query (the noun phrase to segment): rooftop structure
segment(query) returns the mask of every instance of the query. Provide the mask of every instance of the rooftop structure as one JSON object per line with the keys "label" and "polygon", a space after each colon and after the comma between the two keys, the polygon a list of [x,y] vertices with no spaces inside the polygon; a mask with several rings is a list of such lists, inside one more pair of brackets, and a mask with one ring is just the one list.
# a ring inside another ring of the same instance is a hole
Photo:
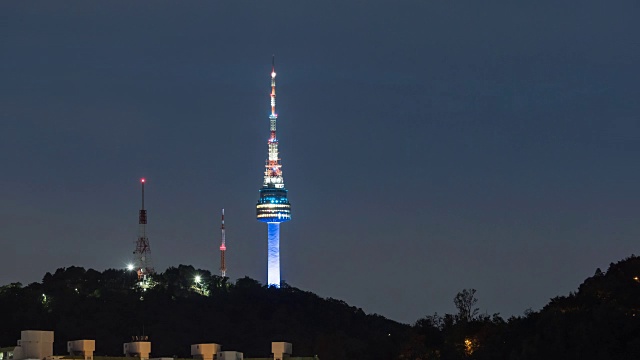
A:
{"label": "rooftop structure", "polygon": [[151,352],[151,342],[147,341],[133,341],[135,342],[123,343],[123,354],[127,357],[135,357],[141,360],[148,360]]}
{"label": "rooftop structure", "polygon": [[281,160],[279,157],[278,146],[278,140],[276,134],[276,124],[277,120],[276,105],[276,80],[275,64],[273,60],[272,64],[271,81],[271,113],[269,117],[270,123],[270,135],[268,141],[268,158],[265,166],[263,186],[259,191],[260,195],[258,202],[256,206],[257,212],[257,220],[268,223],[268,268],[267,285],[279,287],[280,283],[279,239],[280,229],[280,223],[291,220],[291,206],[288,199],[288,192],[284,185]]}
{"label": "rooftop structure", "polygon": [[[73,340],[67,342],[68,356],[53,356],[53,347],[54,331],[26,330],[21,332],[21,339],[17,341],[17,346],[0,348],[0,360],[105,360],[126,360],[133,357],[142,360],[189,360],[187,359],[178,359],[174,357],[158,357],[150,358],[151,350],[151,343],[147,337],[134,337],[134,341],[123,344],[123,356],[94,356],[95,346],[95,340]],[[191,354],[194,360],[318,360],[318,356],[308,357],[291,357],[292,349],[292,344],[285,342],[273,342],[271,348],[272,356],[260,358],[244,358],[243,352],[233,351],[223,351],[221,345],[214,343],[191,344]]]}
{"label": "rooftop structure", "polygon": [[23,330],[21,333],[21,339],[17,341],[17,345],[13,351],[13,359],[44,359],[53,355],[54,331],[30,330]]}
{"label": "rooftop structure", "polygon": [[68,353],[72,356],[80,356],[84,358],[84,360],[93,360],[93,354],[95,350],[95,340],[76,340],[72,341],[67,341],[67,349]]}
{"label": "rooftop structure", "polygon": [[207,343],[203,344],[191,344],[191,354],[194,360],[213,360],[221,350],[221,345],[214,343]]}
{"label": "rooftop structure", "polygon": [[283,342],[272,342],[272,352],[274,360],[282,360],[286,358],[289,358],[292,353],[292,345],[291,343]]}

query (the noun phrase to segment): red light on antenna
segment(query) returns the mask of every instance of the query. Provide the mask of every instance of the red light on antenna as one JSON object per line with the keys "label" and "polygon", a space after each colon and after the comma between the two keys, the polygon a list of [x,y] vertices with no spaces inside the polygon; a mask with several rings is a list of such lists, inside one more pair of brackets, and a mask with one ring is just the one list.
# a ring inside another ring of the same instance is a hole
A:
{"label": "red light on antenna", "polygon": [[141,180],[142,183],[145,183],[145,179],[143,177]]}

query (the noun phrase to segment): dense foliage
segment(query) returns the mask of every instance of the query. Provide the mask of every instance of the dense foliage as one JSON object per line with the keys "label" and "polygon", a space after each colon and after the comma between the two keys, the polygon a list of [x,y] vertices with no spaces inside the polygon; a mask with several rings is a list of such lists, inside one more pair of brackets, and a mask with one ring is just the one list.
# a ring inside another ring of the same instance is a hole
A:
{"label": "dense foliage", "polygon": [[[323,299],[313,294],[286,285],[279,289],[266,287],[254,280],[246,277],[229,284],[226,277],[213,276],[207,271],[181,265],[154,276],[155,286],[146,290],[136,287],[137,276],[131,272],[110,269],[103,272],[75,267],[59,269],[53,274],[47,273],[41,282],[25,286],[15,283],[0,288],[0,346],[13,345],[20,336],[20,330],[29,329],[55,330],[54,354],[66,354],[66,341],[77,339],[96,339],[96,355],[121,355],[122,343],[131,341],[132,336],[147,335],[152,343],[152,355],[190,357],[190,344],[208,342],[221,343],[225,350],[243,351],[247,356],[269,356],[271,341],[286,341],[294,343],[294,354],[309,356],[317,355],[322,359],[389,359],[394,357],[409,327],[376,315],[367,315],[360,309],[334,299]],[[196,273],[200,281],[195,283]]]}
{"label": "dense foliage", "polygon": [[[120,355],[123,342],[131,341],[131,336],[149,335],[154,355],[189,357],[189,344],[204,342],[219,342],[228,350],[239,350],[250,356],[268,356],[271,341],[288,341],[293,343],[295,353],[301,355],[317,355],[322,359],[403,359],[407,360],[500,359],[518,360],[549,359],[640,359],[640,258],[633,256],[608,267],[606,273],[599,269],[579,287],[577,292],[554,298],[541,310],[505,320],[498,315],[479,315],[475,289],[464,289],[453,298],[458,314],[432,315],[420,319],[411,327],[375,315],[366,315],[362,310],[333,299],[323,299],[313,294],[286,285],[279,289],[266,287],[251,278],[241,278],[234,283],[205,271],[182,265],[154,276],[155,286],[146,290],[136,286],[137,278],[134,273],[112,269],[101,272],[75,267],[59,269],[53,274],[46,274],[42,282],[26,286],[16,283],[0,287],[0,345],[14,345],[21,329],[50,329],[56,332],[55,353],[64,354],[66,340],[85,338],[96,339],[96,354]],[[200,275],[198,284],[194,280],[195,274]]]}
{"label": "dense foliage", "polygon": [[548,359],[577,360],[594,359],[605,360],[640,359],[640,257],[633,256],[608,267],[606,274],[597,268],[595,275],[585,280],[576,293],[554,298],[539,312],[528,311],[522,316],[510,318],[506,321],[498,315],[475,315],[477,309],[473,309],[475,290],[465,290],[457,295],[454,300],[459,311],[458,315],[427,316],[417,321],[402,347],[400,359],[476,359],[480,360],[489,359],[529,360]]}

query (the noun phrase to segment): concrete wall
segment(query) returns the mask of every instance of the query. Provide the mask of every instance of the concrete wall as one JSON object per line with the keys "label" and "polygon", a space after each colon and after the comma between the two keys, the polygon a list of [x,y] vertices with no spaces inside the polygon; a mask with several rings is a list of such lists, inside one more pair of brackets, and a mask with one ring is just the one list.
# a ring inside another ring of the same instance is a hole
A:
{"label": "concrete wall", "polygon": [[234,351],[222,351],[217,353],[217,360],[243,360],[243,353]]}

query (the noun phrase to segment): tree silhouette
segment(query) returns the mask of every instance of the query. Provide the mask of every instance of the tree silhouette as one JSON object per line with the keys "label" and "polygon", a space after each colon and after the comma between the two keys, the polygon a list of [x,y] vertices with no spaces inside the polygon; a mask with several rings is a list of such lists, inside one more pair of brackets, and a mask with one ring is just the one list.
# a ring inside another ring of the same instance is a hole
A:
{"label": "tree silhouette", "polygon": [[467,322],[473,320],[477,316],[479,309],[474,307],[478,301],[475,295],[477,289],[464,289],[456,295],[454,299],[454,303],[458,311],[457,317],[458,321]]}

